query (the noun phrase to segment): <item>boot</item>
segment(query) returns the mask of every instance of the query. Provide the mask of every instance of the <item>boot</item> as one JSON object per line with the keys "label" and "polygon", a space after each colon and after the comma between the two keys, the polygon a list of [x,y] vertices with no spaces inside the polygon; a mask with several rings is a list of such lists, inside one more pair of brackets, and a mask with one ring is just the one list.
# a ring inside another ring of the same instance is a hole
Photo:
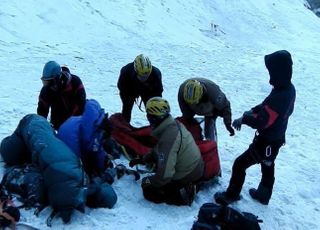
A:
{"label": "boot", "polygon": [[260,183],[258,187],[258,189],[252,188],[249,191],[250,196],[254,199],[261,203],[261,204],[268,205],[270,199],[272,194],[272,188],[270,188],[266,187]]}
{"label": "boot", "polygon": [[184,187],[180,189],[180,195],[183,201],[183,205],[187,205],[191,206],[192,203],[195,197],[196,193],[196,185],[192,183],[190,183]]}
{"label": "boot", "polygon": [[229,204],[239,200],[241,199],[240,195],[236,196],[231,196],[226,192],[217,192],[216,194],[215,192],[214,198],[216,202],[217,203],[225,206],[229,205]]}

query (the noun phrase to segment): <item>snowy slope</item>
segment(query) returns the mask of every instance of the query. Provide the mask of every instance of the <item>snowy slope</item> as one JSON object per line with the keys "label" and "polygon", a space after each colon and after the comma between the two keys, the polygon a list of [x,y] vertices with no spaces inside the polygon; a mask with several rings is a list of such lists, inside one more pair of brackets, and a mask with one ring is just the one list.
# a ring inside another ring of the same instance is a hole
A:
{"label": "snowy slope", "polygon": [[[255,203],[248,195],[248,188],[257,186],[260,179],[260,170],[258,166],[249,169],[242,193],[243,199],[232,206],[242,210],[253,212],[264,220],[263,229],[320,229],[320,201],[318,144],[320,137],[317,131],[319,108],[316,101],[320,98],[319,88],[320,32],[320,20],[304,6],[304,0],[161,0],[157,1],[145,0],[81,0],[67,1],[57,0],[41,2],[34,0],[0,0],[0,140],[13,132],[21,118],[26,114],[36,112],[37,99],[41,85],[40,78],[43,66],[47,61],[52,60],[68,65],[73,72],[82,78],[89,98],[96,98],[110,114],[121,111],[121,104],[116,85],[120,68],[133,60],[137,54],[144,53],[150,57],[153,64],[162,70],[164,87],[164,97],[170,101],[173,116],[180,115],[177,99],[177,89],[182,81],[193,76],[206,77],[218,83],[231,102],[234,118],[241,116],[242,112],[261,102],[271,90],[263,60],[264,55],[285,48],[292,53],[294,63],[293,82],[296,86],[297,96],[295,111],[289,122],[286,146],[282,148],[276,163],[276,182],[272,199],[268,207]],[[217,185],[213,185],[200,192],[191,207],[176,207],[163,204],[157,205],[144,200],[138,183],[129,176],[115,182],[114,187],[119,197],[115,209],[87,209],[85,214],[75,213],[70,225],[63,225],[60,219],[54,220],[52,229],[190,229],[200,207],[203,203],[212,201],[214,192],[227,188],[233,160],[250,145],[254,130],[245,127],[233,137],[229,136],[222,123],[218,120],[219,147],[223,176]],[[32,211],[23,211],[22,220],[43,229],[48,229],[44,223],[51,210],[46,208],[39,218],[32,215]],[[147,124],[145,114],[135,108],[133,112],[133,124],[137,126]]]}

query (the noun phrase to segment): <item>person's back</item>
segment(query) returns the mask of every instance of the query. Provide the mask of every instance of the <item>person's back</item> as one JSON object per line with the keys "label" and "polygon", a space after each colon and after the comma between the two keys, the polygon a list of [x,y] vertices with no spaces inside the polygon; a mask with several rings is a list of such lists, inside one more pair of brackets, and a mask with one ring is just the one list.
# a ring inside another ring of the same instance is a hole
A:
{"label": "person's back", "polygon": [[208,139],[217,141],[216,127],[215,123],[218,116],[223,118],[223,121],[227,130],[229,131],[231,137],[234,135],[234,131],[231,125],[231,106],[229,101],[225,95],[221,90],[218,85],[210,80],[203,78],[190,78],[181,84],[179,88],[178,95],[178,100],[181,111],[184,118],[188,120],[192,118],[196,115],[200,115],[205,116],[205,126],[204,124],[205,137]]}
{"label": "person's back", "polygon": [[162,96],[163,89],[162,82],[162,78],[160,70],[156,67],[152,65],[148,57],[142,55],[138,55],[132,63],[129,63],[121,69],[120,74],[117,85],[120,92],[120,96],[122,101],[122,114],[126,121],[130,122],[131,118],[131,113],[133,106],[135,100],[140,96],[142,101],[146,105],[147,100],[153,97],[158,96]]}
{"label": "person's back", "polygon": [[59,64],[53,61],[50,61],[45,65],[42,78],[43,86],[40,92],[37,111],[37,114],[47,118],[50,108],[51,110],[51,114],[50,121],[53,125],[55,129],[58,129],[63,122],[71,116],[81,115],[83,111],[86,98],[86,93],[83,85],[81,79],[77,76],[70,73],[69,69],[65,68],[66,67],[61,68]]}
{"label": "person's back", "polygon": [[93,174],[98,175],[104,172],[105,168],[106,157],[107,155],[103,147],[104,142],[104,138],[107,138],[106,131],[103,126],[103,123],[107,117],[104,111],[96,100],[91,99],[86,102],[84,113],[80,116],[72,116],[61,125],[58,131],[57,137],[68,145],[78,157],[81,157],[85,170],[89,175]]}
{"label": "person's back", "polygon": [[156,137],[158,141],[156,145],[149,154],[145,155],[143,159],[144,163],[152,162],[156,164],[156,170],[154,175],[143,178],[142,183],[143,193],[145,198],[156,203],[167,202],[165,203],[180,205],[192,203],[195,193],[195,182],[199,180],[202,176],[204,167],[200,152],[190,132],[181,124],[174,120],[170,114],[170,108],[169,104],[166,100],[159,97],[153,97],[147,101],[146,107],[147,117],[152,128],[152,135]]}
{"label": "person's back", "polygon": [[162,178],[156,177],[161,180],[154,182],[160,184],[166,180],[170,180],[186,182],[190,182],[198,180],[202,175],[203,171],[203,166],[200,151],[193,138],[190,132],[186,130],[183,124],[179,123],[173,119],[171,115],[163,121],[159,126],[152,131],[152,135],[156,137],[158,140],[157,146],[152,150],[159,155],[164,154],[165,159],[163,163],[164,167],[159,167],[164,170],[163,172],[159,170],[157,175],[166,175]]}

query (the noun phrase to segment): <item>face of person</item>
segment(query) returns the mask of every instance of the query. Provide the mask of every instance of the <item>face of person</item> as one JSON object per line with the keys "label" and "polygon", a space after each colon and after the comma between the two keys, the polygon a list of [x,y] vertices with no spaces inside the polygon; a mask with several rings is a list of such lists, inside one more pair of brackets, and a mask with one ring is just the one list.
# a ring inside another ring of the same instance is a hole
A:
{"label": "face of person", "polygon": [[56,78],[52,79],[50,79],[46,80],[42,79],[42,83],[44,87],[48,87],[55,91],[58,89],[58,82]]}

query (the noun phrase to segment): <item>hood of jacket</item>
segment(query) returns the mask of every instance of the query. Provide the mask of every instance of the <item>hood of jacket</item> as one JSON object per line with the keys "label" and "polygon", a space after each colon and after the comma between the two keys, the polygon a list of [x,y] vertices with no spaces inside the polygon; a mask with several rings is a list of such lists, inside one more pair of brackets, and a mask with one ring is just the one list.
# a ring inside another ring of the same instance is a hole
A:
{"label": "hood of jacket", "polygon": [[270,77],[269,82],[275,88],[280,88],[289,86],[291,84],[292,72],[292,64],[293,64],[292,60],[291,55],[288,51],[284,50],[281,50],[267,55],[266,54],[264,58],[265,62],[265,65],[269,72]]}

